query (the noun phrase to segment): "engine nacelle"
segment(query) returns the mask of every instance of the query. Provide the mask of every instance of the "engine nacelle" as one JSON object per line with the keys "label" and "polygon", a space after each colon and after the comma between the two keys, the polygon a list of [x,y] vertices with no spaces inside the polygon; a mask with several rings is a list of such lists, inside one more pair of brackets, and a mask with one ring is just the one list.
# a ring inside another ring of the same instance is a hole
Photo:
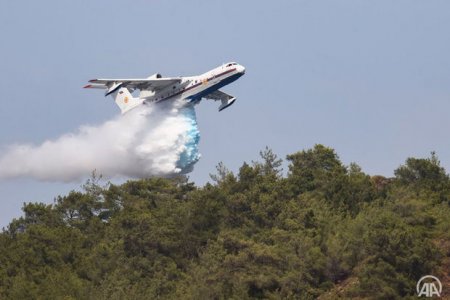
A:
{"label": "engine nacelle", "polygon": [[147,78],[148,79],[157,79],[162,78],[162,75],[160,73],[156,73],[152,75]]}

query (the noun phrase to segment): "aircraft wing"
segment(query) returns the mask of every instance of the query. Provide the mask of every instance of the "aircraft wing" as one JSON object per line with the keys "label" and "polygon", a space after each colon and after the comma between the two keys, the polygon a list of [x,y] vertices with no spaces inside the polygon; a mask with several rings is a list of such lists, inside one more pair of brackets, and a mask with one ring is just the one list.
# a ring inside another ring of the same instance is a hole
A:
{"label": "aircraft wing", "polygon": [[205,96],[204,97],[204,98],[214,100],[219,100],[221,101],[221,105],[219,107],[219,111],[220,111],[228,107],[234,103],[236,99],[235,97],[225,93],[219,90],[217,90]]}
{"label": "aircraft wing", "polygon": [[107,89],[106,96],[113,92],[122,87],[134,89],[147,90],[161,90],[170,85],[181,82],[181,78],[155,78],[151,79],[95,79],[89,80],[89,84],[83,88],[94,88]]}

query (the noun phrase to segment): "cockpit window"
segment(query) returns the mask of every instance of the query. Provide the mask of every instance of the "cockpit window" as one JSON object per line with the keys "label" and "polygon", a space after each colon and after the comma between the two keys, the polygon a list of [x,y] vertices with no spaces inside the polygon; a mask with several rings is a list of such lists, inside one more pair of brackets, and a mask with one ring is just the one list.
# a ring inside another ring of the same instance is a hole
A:
{"label": "cockpit window", "polygon": [[229,66],[237,65],[237,63],[233,63],[235,62],[231,63],[230,63],[225,66],[227,67],[231,67]]}

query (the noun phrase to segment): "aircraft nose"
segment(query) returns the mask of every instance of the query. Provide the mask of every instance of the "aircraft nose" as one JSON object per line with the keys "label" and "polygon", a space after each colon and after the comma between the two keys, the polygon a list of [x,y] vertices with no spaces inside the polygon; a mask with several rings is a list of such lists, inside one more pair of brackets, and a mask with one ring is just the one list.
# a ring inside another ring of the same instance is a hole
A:
{"label": "aircraft nose", "polygon": [[245,74],[245,67],[244,67],[241,65],[239,65],[238,70],[239,73]]}

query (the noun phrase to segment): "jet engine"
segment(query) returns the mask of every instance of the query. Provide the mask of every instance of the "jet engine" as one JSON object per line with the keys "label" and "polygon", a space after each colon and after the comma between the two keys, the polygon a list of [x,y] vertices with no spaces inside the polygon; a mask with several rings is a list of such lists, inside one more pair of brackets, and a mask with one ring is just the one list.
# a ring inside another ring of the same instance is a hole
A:
{"label": "jet engine", "polygon": [[160,73],[156,73],[152,75],[147,78],[148,79],[157,79],[162,78],[162,75]]}

